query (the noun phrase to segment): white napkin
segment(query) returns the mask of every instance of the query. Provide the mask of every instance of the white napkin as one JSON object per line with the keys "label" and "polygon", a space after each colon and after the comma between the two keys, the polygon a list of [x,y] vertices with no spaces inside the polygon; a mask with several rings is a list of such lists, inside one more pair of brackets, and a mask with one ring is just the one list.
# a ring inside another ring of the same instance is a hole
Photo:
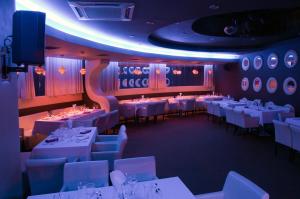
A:
{"label": "white napkin", "polygon": [[124,174],[119,170],[115,170],[110,173],[110,178],[113,185],[113,186],[117,187],[115,186],[119,186],[126,182],[126,178]]}

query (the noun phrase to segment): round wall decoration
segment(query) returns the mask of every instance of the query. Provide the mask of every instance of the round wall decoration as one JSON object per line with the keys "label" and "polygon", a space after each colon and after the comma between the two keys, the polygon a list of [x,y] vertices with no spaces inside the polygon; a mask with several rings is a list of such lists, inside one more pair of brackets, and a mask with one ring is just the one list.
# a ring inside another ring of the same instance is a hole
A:
{"label": "round wall decoration", "polygon": [[262,67],[263,63],[263,60],[261,56],[255,56],[254,58],[253,65],[256,70],[258,70]]}
{"label": "round wall decoration", "polygon": [[284,92],[288,95],[292,95],[296,92],[297,88],[297,83],[295,79],[291,77],[289,77],[285,79],[283,84],[283,88]]}
{"label": "round wall decoration", "polygon": [[243,91],[247,91],[249,87],[249,81],[247,77],[244,77],[241,82],[241,87]]}
{"label": "round wall decoration", "polygon": [[278,84],[277,80],[273,77],[271,77],[267,80],[266,87],[268,92],[271,93],[275,93],[277,89],[278,85]]}
{"label": "round wall decoration", "polygon": [[291,68],[295,66],[298,60],[298,56],[296,52],[297,51],[292,50],[288,50],[290,51],[287,51],[285,55],[284,60],[286,67]]}
{"label": "round wall decoration", "polygon": [[278,63],[278,57],[275,53],[271,53],[268,57],[267,62],[268,67],[271,69],[275,69],[277,67]]}
{"label": "round wall decoration", "polygon": [[261,78],[257,77],[253,80],[253,89],[255,92],[259,92],[262,88],[262,83]]}
{"label": "round wall decoration", "polygon": [[242,60],[242,68],[245,72],[246,71],[248,70],[250,65],[250,61],[248,57],[244,57]]}

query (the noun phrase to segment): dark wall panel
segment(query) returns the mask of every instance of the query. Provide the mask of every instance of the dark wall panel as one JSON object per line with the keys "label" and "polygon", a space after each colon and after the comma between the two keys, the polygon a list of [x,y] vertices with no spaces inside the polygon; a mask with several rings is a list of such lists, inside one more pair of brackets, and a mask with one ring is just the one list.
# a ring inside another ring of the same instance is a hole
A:
{"label": "dark wall panel", "polygon": [[[291,40],[278,43],[273,45],[268,48],[253,52],[242,55],[241,58],[240,63],[236,64],[232,64],[228,67],[219,65],[216,69],[215,76],[216,88],[216,92],[220,92],[223,94],[228,94],[236,98],[246,97],[249,99],[261,99],[265,102],[268,101],[272,101],[277,104],[282,105],[287,104],[291,104],[295,107],[298,114],[300,113],[300,64],[299,60],[295,67],[291,68],[287,68],[284,63],[284,57],[285,53],[289,50],[296,50],[300,59],[300,38]],[[295,78],[297,82],[298,86],[297,90],[294,94],[290,96],[285,94],[283,90],[283,83],[285,79],[289,76]],[[269,77],[275,77],[278,82],[278,88],[276,92],[272,94],[268,93],[266,87],[266,83]],[[267,63],[267,57],[272,53],[276,53],[279,59],[279,63],[277,67],[273,70],[268,68]],[[257,93],[253,90],[252,83],[255,77],[260,77],[262,80],[262,87],[261,91]],[[255,70],[253,66],[253,60],[256,55],[262,56],[263,60],[263,67],[259,70]],[[247,71],[243,71],[241,67],[241,59],[246,56],[250,59],[250,67]],[[249,89],[246,91],[242,91],[241,86],[241,81],[243,77],[249,77]]]}

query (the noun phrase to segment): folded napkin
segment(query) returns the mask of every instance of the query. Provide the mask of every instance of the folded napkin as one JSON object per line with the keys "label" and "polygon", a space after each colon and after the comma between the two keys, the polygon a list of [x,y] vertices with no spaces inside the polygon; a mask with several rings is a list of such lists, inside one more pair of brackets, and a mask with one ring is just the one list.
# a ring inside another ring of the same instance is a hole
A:
{"label": "folded napkin", "polygon": [[91,132],[91,130],[84,130],[86,131],[81,131],[80,134],[87,134]]}
{"label": "folded napkin", "polygon": [[110,173],[110,178],[113,185],[114,186],[116,187],[121,185],[125,183],[126,182],[126,178],[124,174],[119,170],[115,170]]}
{"label": "folded napkin", "polygon": [[44,141],[47,143],[55,142],[59,140],[58,137],[51,137],[53,138],[48,138]]}

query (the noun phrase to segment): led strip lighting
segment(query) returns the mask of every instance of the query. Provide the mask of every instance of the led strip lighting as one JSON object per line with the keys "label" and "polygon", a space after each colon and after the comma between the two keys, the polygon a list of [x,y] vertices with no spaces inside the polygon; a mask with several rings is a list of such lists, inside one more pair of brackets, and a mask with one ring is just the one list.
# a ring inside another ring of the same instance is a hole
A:
{"label": "led strip lighting", "polygon": [[77,37],[101,44],[113,47],[134,51],[138,52],[155,54],[162,55],[182,57],[191,58],[198,58],[221,59],[232,60],[239,59],[240,56],[238,54],[228,53],[204,52],[171,49],[149,45],[143,45],[138,43],[123,39],[112,36],[99,31],[91,29],[90,27],[86,27],[81,24],[74,22],[63,16],[44,6],[39,5],[38,3],[33,0],[16,0],[16,10],[25,10],[38,11],[46,13],[46,25],[63,32]]}

